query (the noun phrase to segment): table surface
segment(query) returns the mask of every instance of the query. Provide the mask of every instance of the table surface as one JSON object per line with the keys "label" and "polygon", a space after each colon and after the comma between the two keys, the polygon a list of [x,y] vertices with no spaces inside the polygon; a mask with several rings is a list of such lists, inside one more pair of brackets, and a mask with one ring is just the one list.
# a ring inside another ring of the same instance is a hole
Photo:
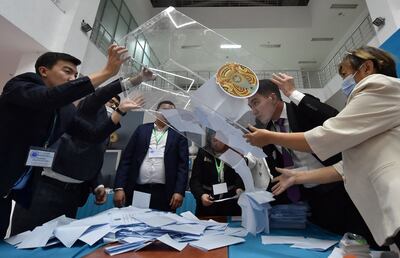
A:
{"label": "table surface", "polygon": [[[262,245],[260,235],[254,236],[250,234],[245,238],[246,242],[235,245],[206,252],[190,246],[185,247],[184,251],[180,252],[160,243],[153,244],[137,252],[129,252],[125,254],[121,254],[115,257],[159,257],[163,258],[176,257],[189,257],[202,258],[209,257],[222,258],[222,257],[237,258],[326,258],[330,255],[332,248],[322,252],[317,251],[292,248],[288,245]],[[20,258],[45,257],[54,257],[58,258],[69,257],[96,257],[111,257],[104,252],[104,244],[98,243],[91,247],[80,242],[76,244],[71,248],[67,248],[61,245],[45,248],[39,248],[31,250],[23,250],[17,249],[3,241],[0,241],[0,257],[16,257]],[[300,236],[313,237],[323,239],[339,240],[342,237],[323,230],[312,224],[308,224],[307,228],[301,230],[275,229],[271,230],[270,235],[293,236]],[[237,222],[234,222],[229,225],[235,227],[241,224]]]}
{"label": "table surface", "polygon": [[[150,245],[144,248],[137,252],[129,252],[117,255],[116,257],[121,258],[127,257],[132,258],[152,258],[156,257],[167,258],[185,258],[189,257],[204,258],[228,258],[228,248],[226,247],[213,250],[209,251],[202,251],[198,249],[188,245],[180,252],[161,243],[157,242]],[[104,252],[104,247],[102,247],[93,252],[84,258],[110,258],[110,256]]]}

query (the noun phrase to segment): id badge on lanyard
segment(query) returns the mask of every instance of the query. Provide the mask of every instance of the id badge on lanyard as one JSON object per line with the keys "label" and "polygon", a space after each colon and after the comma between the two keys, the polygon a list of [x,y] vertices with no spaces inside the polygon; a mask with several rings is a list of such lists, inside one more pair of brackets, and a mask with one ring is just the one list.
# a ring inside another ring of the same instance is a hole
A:
{"label": "id badge on lanyard", "polygon": [[56,114],[51,128],[49,136],[45,143],[45,147],[40,147],[32,146],[30,147],[26,163],[26,166],[38,167],[51,168],[56,154],[56,150],[48,148],[49,141],[52,136],[54,133],[55,127],[57,120],[58,115]]}
{"label": "id badge on lanyard", "polygon": [[226,182],[224,182],[224,165],[223,161],[220,160],[220,164],[218,166],[217,160],[218,159],[214,158],[215,162],[215,166],[217,171],[219,184],[216,184],[212,185],[213,191],[213,195],[217,195],[225,193],[229,192],[228,191],[228,190]]}
{"label": "id badge on lanyard", "polygon": [[164,131],[159,137],[157,134],[156,130],[154,129],[153,128],[153,132],[156,143],[156,146],[154,147],[150,147],[149,150],[149,158],[164,158],[164,148],[159,148],[159,145],[161,141],[165,135],[167,131]]}
{"label": "id badge on lanyard", "polygon": [[51,168],[53,163],[56,151],[54,150],[49,149],[45,148],[31,146],[29,152],[28,157],[26,162],[26,166],[41,167],[47,168]]}

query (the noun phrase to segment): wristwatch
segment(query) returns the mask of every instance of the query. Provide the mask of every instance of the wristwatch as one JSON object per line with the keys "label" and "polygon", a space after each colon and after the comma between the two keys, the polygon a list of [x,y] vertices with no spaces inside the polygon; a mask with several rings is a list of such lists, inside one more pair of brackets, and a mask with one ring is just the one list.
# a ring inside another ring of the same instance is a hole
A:
{"label": "wristwatch", "polygon": [[125,116],[126,114],[126,112],[121,111],[118,107],[114,110],[122,116]]}

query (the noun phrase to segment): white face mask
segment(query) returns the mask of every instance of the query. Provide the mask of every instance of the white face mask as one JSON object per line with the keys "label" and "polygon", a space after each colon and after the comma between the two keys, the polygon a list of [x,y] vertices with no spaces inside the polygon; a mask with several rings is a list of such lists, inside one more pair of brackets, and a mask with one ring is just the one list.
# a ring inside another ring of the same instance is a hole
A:
{"label": "white face mask", "polygon": [[106,106],[106,109],[108,116],[112,116],[111,115],[114,111],[114,109],[110,108],[112,107]]}

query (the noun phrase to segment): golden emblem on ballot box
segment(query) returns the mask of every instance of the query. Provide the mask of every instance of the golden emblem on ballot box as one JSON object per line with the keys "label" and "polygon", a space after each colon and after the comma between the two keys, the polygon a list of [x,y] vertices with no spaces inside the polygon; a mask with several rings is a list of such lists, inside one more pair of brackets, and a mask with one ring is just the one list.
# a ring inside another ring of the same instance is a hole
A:
{"label": "golden emblem on ballot box", "polygon": [[216,77],[216,81],[223,91],[233,97],[240,98],[246,98],[250,97],[256,93],[258,88],[259,82],[257,77],[255,73],[249,68],[243,65],[236,63],[225,63],[217,72]]}

